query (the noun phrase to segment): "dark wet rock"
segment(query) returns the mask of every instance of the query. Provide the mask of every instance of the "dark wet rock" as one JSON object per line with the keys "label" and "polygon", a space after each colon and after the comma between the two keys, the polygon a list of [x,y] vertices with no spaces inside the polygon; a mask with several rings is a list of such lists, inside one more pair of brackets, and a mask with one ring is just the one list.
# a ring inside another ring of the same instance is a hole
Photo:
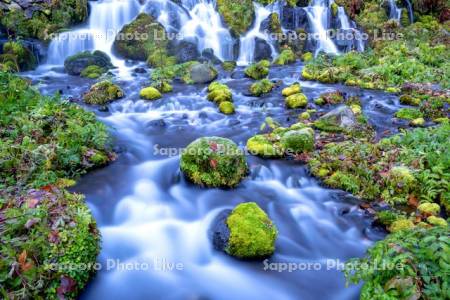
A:
{"label": "dark wet rock", "polygon": [[158,119],[160,120],[154,120],[150,121],[148,125],[152,127],[160,127],[162,128],[167,126],[167,123],[162,119]]}
{"label": "dark wet rock", "polygon": [[71,75],[80,75],[83,70],[89,66],[95,65],[102,68],[108,69],[113,67],[109,56],[105,53],[101,51],[95,50],[97,51],[91,52],[87,51],[76,54],[67,58],[64,63],[64,67],[66,72]]}
{"label": "dark wet rock", "polygon": [[212,223],[210,230],[210,235],[213,245],[215,249],[220,251],[224,251],[227,246],[230,235],[230,231],[226,223],[227,218],[231,213],[233,211],[228,209],[223,211],[216,217]]}
{"label": "dark wet rock", "polygon": [[271,57],[272,51],[270,46],[267,41],[264,40],[259,38],[255,38],[255,42],[254,59],[255,61],[259,61],[265,59],[271,59]]}
{"label": "dark wet rock", "polygon": [[307,15],[303,8],[299,7],[291,8],[293,7],[285,6],[283,9],[283,13],[282,15],[281,22],[284,28],[288,29],[295,30],[299,28],[306,28],[308,21]]}
{"label": "dark wet rock", "polygon": [[206,119],[208,116],[208,114],[206,112],[202,111],[201,111],[198,116],[198,117],[202,119]]}
{"label": "dark wet rock", "polygon": [[192,67],[190,71],[190,76],[194,84],[195,83],[202,84],[211,82],[215,79],[216,79],[218,74],[217,72],[213,67],[208,64],[197,64]]}
{"label": "dark wet rock", "polygon": [[218,57],[214,54],[214,50],[210,48],[203,50],[202,54],[202,58],[206,60],[207,61],[211,62],[213,64],[221,64],[221,60],[217,58]]}
{"label": "dark wet rock", "polygon": [[200,56],[200,52],[198,50],[197,44],[194,42],[186,40],[181,40],[183,41],[171,41],[169,46],[168,48],[169,54],[176,57],[177,61],[177,62],[181,63],[198,60]]}
{"label": "dark wet rock", "polygon": [[138,67],[134,69],[134,73],[141,74],[147,73],[146,69],[141,67]]}

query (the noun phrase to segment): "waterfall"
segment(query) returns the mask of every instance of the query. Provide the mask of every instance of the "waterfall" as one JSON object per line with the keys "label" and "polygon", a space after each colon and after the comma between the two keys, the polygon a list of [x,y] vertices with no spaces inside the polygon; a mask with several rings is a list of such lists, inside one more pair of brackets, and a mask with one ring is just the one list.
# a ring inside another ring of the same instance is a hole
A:
{"label": "waterfall", "polygon": [[340,22],[341,28],[339,28],[343,31],[351,31],[354,39],[352,44],[355,46],[356,50],[361,52],[365,50],[364,43],[361,37],[361,33],[356,28],[356,24],[352,21],[350,21],[350,20],[346,13],[344,8],[339,6],[338,11],[338,18]]}
{"label": "waterfall", "polygon": [[414,17],[412,4],[411,4],[410,0],[403,0],[406,2],[409,18],[410,23],[413,23],[414,21]]}
{"label": "waterfall", "polygon": [[389,0],[389,8],[390,14],[389,18],[392,19],[399,21],[400,21],[401,17],[402,9],[397,6],[396,1],[397,0]]}
{"label": "waterfall", "polygon": [[237,61],[237,65],[247,65],[254,61],[254,55],[256,43],[256,39],[259,38],[267,42],[271,48],[272,58],[273,58],[277,55],[277,51],[273,45],[270,41],[267,33],[261,31],[261,23],[273,12],[268,8],[271,6],[265,7],[254,2],[255,12],[255,19],[253,27],[249,31],[246,35],[240,38],[240,44],[239,57]]}
{"label": "waterfall", "polygon": [[315,36],[314,38],[317,42],[317,46],[315,52],[316,55],[322,51],[323,52],[331,54],[338,54],[338,50],[332,39],[328,35],[327,31],[329,28],[329,20],[330,10],[326,0],[313,0],[308,7],[305,8],[308,18],[309,22],[312,32]]}
{"label": "waterfall", "polygon": [[94,50],[100,50],[108,54],[112,59],[113,64],[117,65],[121,65],[122,60],[115,58],[112,52],[112,45],[116,35],[124,25],[132,21],[135,16],[140,12],[140,4],[135,0],[126,1],[120,0],[102,0],[98,1],[90,1],[90,14],[88,20],[87,25],[75,30],[62,33],[52,40],[49,46],[47,64],[61,65],[67,57],[75,54],[81,51]]}

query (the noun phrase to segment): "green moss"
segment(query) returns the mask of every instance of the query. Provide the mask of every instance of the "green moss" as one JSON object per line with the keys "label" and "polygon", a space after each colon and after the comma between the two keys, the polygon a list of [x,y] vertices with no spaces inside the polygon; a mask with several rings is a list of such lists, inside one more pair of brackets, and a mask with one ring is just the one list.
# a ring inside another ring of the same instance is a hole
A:
{"label": "green moss", "polygon": [[225,250],[228,254],[236,257],[245,259],[260,258],[266,257],[272,255],[275,250],[275,242],[278,234],[276,226],[272,222],[264,211],[254,202],[247,203],[243,203],[234,208],[226,222],[230,232],[228,244]]}
{"label": "green moss", "polygon": [[225,61],[222,63],[222,67],[224,70],[229,72],[234,71],[234,70],[236,67],[236,62],[234,61]]}
{"label": "green moss", "polygon": [[92,86],[88,92],[83,95],[83,99],[85,103],[91,104],[102,105],[121,98],[124,96],[123,92],[120,87],[116,85],[109,81],[105,80],[97,83]]}
{"label": "green moss", "polygon": [[140,90],[140,97],[146,100],[153,100],[160,99],[162,96],[159,90],[153,87],[147,87]]}
{"label": "green moss", "polygon": [[302,120],[307,120],[311,118],[311,116],[309,112],[304,112],[300,114],[299,118]]}
{"label": "green moss", "polygon": [[333,105],[341,103],[344,101],[344,97],[342,93],[339,91],[333,91],[335,92],[330,92],[324,93],[320,95],[319,99],[322,99],[322,101],[320,101],[320,103],[329,104]]}
{"label": "green moss", "polygon": [[219,12],[223,18],[225,22],[231,30],[234,35],[239,36],[245,32],[249,29],[253,21],[254,17],[254,8],[252,0],[217,0],[217,7]]}
{"label": "green moss", "polygon": [[193,183],[204,186],[211,187],[234,187],[248,174],[248,167],[242,151],[231,140],[219,137],[204,137],[196,140],[190,144],[183,152],[181,156],[180,167],[183,172]]}
{"label": "green moss", "polygon": [[353,175],[338,171],[334,173],[331,176],[325,180],[325,183],[331,187],[336,188],[343,188],[343,189],[352,193],[357,194],[360,190],[360,183],[357,177]]}
{"label": "green moss", "polygon": [[311,52],[307,52],[303,54],[302,57],[302,61],[304,62],[308,62],[314,59],[314,57],[312,53]]}
{"label": "green moss", "polygon": [[425,120],[422,118],[418,118],[416,119],[415,119],[410,122],[411,126],[419,127],[423,127],[425,124]]}
{"label": "green moss", "polygon": [[423,116],[423,114],[419,111],[421,110],[410,108],[401,108],[396,112],[395,117],[402,119],[408,120],[412,120],[416,119],[424,117]]}
{"label": "green moss", "polygon": [[302,93],[298,93],[290,96],[285,99],[286,106],[291,109],[302,108],[306,107],[308,102],[308,101],[307,97],[303,94]]}
{"label": "green moss", "polygon": [[266,136],[262,135],[255,135],[247,141],[247,151],[252,154],[263,157],[280,157],[283,155],[284,151],[280,145],[272,143]]}
{"label": "green moss", "polygon": [[157,48],[150,53],[147,59],[147,64],[151,67],[158,68],[170,66],[176,65],[177,61],[176,57],[172,56],[169,56],[167,50],[164,48]]}
{"label": "green moss", "polygon": [[283,89],[282,91],[282,95],[285,97],[286,97],[290,96],[294,94],[301,93],[302,89],[300,84],[299,83],[295,83],[290,86]]}
{"label": "green moss", "polygon": [[235,112],[234,104],[232,102],[226,101],[220,102],[219,109],[221,113],[229,115],[230,114],[234,114]]}
{"label": "green moss", "polygon": [[270,93],[274,87],[274,84],[268,79],[264,79],[252,84],[249,89],[249,90],[253,96],[259,96],[258,97],[264,94]]}
{"label": "green moss", "polygon": [[400,95],[399,101],[400,99],[400,103],[406,105],[419,106],[421,102],[420,98],[416,98],[411,95],[405,94],[401,96]]}
{"label": "green moss", "polygon": [[169,81],[173,79],[178,78],[187,84],[192,84],[193,82],[191,77],[190,70],[195,66],[200,63],[196,61],[190,61],[185,63],[167,66],[162,67],[154,69],[151,75],[152,80],[157,81]]}
{"label": "green moss", "polygon": [[414,224],[411,220],[407,219],[400,219],[395,221],[390,225],[389,230],[390,232],[394,233],[405,230],[412,230],[410,229],[414,228]]}
{"label": "green moss", "polygon": [[267,60],[262,60],[257,63],[255,63],[246,68],[245,71],[246,76],[257,80],[265,78],[269,73],[270,62]]}
{"label": "green moss", "polygon": [[15,71],[25,71],[34,69],[37,65],[37,60],[34,54],[26,47],[19,41],[7,41],[3,46],[3,53],[0,57],[0,62],[8,65],[10,69],[12,69]]}
{"label": "green moss", "polygon": [[167,62],[173,63],[173,59],[167,56],[166,49],[168,42],[166,38],[167,36],[164,27],[160,24],[151,16],[142,12],[129,24],[124,26],[117,35],[113,46],[116,52],[121,56],[130,59],[145,61],[148,59],[151,66],[165,66]]}
{"label": "green moss", "polygon": [[96,79],[100,77],[104,72],[105,74],[105,69],[102,68],[96,65],[91,65],[82,70],[84,71],[82,71],[80,74],[83,78],[84,77],[92,79]]}
{"label": "green moss", "polygon": [[227,85],[216,82],[218,81],[211,83],[208,88],[209,93],[208,94],[208,100],[212,101],[218,104],[222,102],[232,102],[232,95],[231,91]]}
{"label": "green moss", "polygon": [[67,57],[64,62],[64,69],[68,74],[77,76],[80,75],[82,71],[89,72],[94,71],[93,74],[100,71],[100,69],[89,69],[85,71],[87,67],[94,66],[103,69],[103,73],[107,71],[108,69],[113,68],[110,58],[107,54],[101,51],[96,50],[92,52],[86,51],[77,53],[77,54]]}
{"label": "green moss", "polygon": [[281,138],[281,143],[285,151],[289,151],[295,153],[299,153],[311,151],[314,149],[314,131],[310,128],[303,128],[305,129],[295,130],[289,131],[283,134]]}
{"label": "green moss", "polygon": [[282,29],[280,19],[278,13],[271,13],[269,16],[269,29],[271,33],[275,33],[280,34],[282,33]]}
{"label": "green moss", "polygon": [[442,218],[434,216],[431,216],[427,218],[427,222],[432,225],[436,226],[445,227],[443,228],[448,228],[448,224],[446,220]]}
{"label": "green moss", "polygon": [[338,13],[338,9],[340,7],[335,3],[334,2],[331,4],[331,8],[332,16],[335,17],[336,17]]}
{"label": "green moss", "polygon": [[438,215],[440,212],[440,207],[438,204],[434,203],[421,203],[417,208],[420,213],[426,215]]}
{"label": "green moss", "polygon": [[278,65],[282,65],[291,64],[295,62],[296,58],[295,53],[290,49],[286,49],[282,51],[279,56],[275,59],[274,64]]}
{"label": "green moss", "polygon": [[160,81],[154,82],[152,85],[152,87],[156,88],[160,93],[169,93],[173,91],[173,87],[172,86],[168,81],[162,80]]}
{"label": "green moss", "polygon": [[403,218],[402,216],[395,212],[390,210],[387,210],[383,211],[377,212],[376,216],[376,220],[383,225],[387,227],[391,226],[394,222],[401,218]]}

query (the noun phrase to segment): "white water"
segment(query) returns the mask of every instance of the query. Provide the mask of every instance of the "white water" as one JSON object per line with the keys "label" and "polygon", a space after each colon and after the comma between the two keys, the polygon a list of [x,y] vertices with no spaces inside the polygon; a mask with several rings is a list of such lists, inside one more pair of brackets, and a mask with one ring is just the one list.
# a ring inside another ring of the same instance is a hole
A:
{"label": "white water", "polygon": [[140,4],[135,0],[126,1],[120,0],[101,0],[97,1],[90,1],[90,14],[88,20],[87,25],[77,30],[61,33],[57,38],[53,39],[49,46],[47,63],[51,65],[61,65],[67,57],[82,51],[101,50],[110,56],[113,64],[119,67],[124,67],[124,61],[115,57],[112,51],[112,46],[116,35],[121,29],[125,25],[132,21],[137,15],[141,8]]}
{"label": "white water", "polygon": [[261,25],[264,20],[273,12],[270,10],[271,6],[265,7],[257,3],[254,3],[255,11],[255,19],[253,27],[249,31],[246,35],[240,38],[240,44],[239,57],[237,61],[237,65],[247,65],[254,61],[254,54],[255,50],[256,38],[264,40],[270,45],[272,52],[272,59],[276,57],[277,53],[276,49],[270,41],[268,36],[266,32],[261,32]]}
{"label": "white water", "polygon": [[339,52],[337,48],[332,39],[328,36],[327,31],[329,28],[329,23],[330,9],[326,0],[313,0],[309,6],[305,8],[312,31],[315,35],[315,39],[317,43],[317,46],[315,52],[315,56],[321,52],[332,54],[338,54]]}
{"label": "white water", "polygon": [[402,9],[397,6],[396,1],[397,0],[389,0],[390,15],[390,19],[394,19],[395,20],[400,21],[402,12]]}
{"label": "white water", "polygon": [[361,34],[360,33],[356,28],[356,24],[352,24],[343,7],[339,7],[338,10],[338,17],[340,21],[341,27],[341,29],[346,30],[352,30],[355,38],[354,43],[356,47],[356,50],[361,52],[364,51],[364,44],[361,38]]}

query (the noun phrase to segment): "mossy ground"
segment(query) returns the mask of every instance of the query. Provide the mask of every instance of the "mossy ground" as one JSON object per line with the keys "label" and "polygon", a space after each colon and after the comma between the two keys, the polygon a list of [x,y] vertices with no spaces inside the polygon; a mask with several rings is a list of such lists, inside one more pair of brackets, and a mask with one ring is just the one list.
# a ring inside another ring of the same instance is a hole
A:
{"label": "mossy ground", "polygon": [[254,17],[255,12],[254,11],[253,0],[218,0],[217,2],[218,10],[231,30],[234,35],[238,36],[244,33],[249,29],[252,24]]}
{"label": "mossy ground", "polygon": [[[97,121],[94,114],[85,111],[77,105],[62,101],[58,97],[50,98],[42,96],[24,80],[11,74],[0,72],[0,124],[0,189],[0,291],[3,297],[11,299],[74,299],[83,288],[94,271],[94,266],[99,249],[99,234],[92,216],[81,195],[69,193],[65,189],[75,183],[74,179],[89,169],[109,162],[113,157],[109,149],[109,138],[106,127]],[[66,264],[84,264],[87,269],[63,268]]]}

